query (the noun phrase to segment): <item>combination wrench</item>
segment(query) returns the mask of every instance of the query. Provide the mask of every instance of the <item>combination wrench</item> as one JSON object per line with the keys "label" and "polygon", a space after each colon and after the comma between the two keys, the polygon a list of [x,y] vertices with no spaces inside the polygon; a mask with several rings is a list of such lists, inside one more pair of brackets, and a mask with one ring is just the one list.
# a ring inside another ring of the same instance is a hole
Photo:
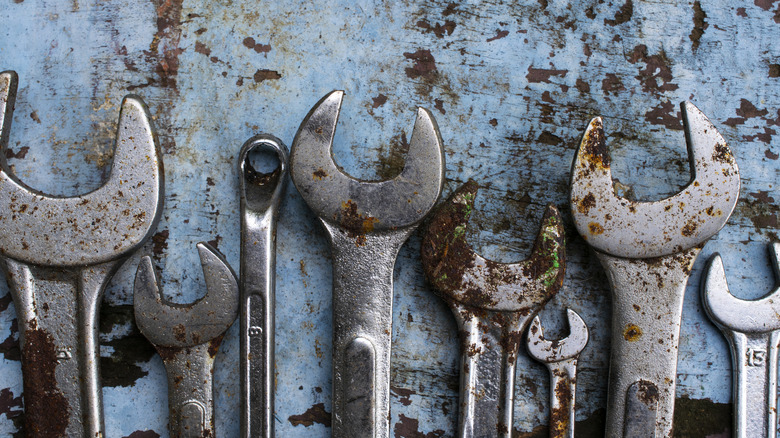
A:
{"label": "combination wrench", "polygon": [[433,116],[425,109],[419,108],[404,168],[396,178],[379,182],[359,181],[344,173],[333,161],[331,148],[343,97],[343,91],[334,91],[320,100],[303,120],[291,148],[290,169],[292,180],[305,201],[323,225],[330,241],[333,267],[333,436],[337,438],[388,437],[390,432],[390,358],[392,325],[393,269],[399,249],[435,204],[441,192],[444,179],[444,159],[441,138]]}
{"label": "combination wrench", "polygon": [[571,309],[567,309],[567,316],[570,329],[570,334],[565,338],[552,341],[545,339],[539,316],[534,317],[528,330],[527,343],[527,348],[531,357],[544,364],[548,368],[551,380],[550,391],[550,407],[549,434],[550,438],[574,438],[575,420],[576,378],[576,369],[579,356],[587,344],[588,340],[588,330],[587,326],[579,315]]}
{"label": "combination wrench", "polygon": [[681,107],[692,175],[692,179],[682,191],[669,198],[653,202],[637,202],[615,195],[611,175],[610,160],[606,146],[601,117],[592,119],[580,144],[572,169],[570,203],[573,219],[578,231],[592,248],[606,271],[612,293],[612,344],[607,409],[607,437],[671,437],[675,394],[678,345],[684,292],[694,262],[704,244],[725,225],[738,200],[740,187],[739,169],[731,152],[722,136],[698,108],[686,102]]}
{"label": "combination wrench", "polygon": [[530,257],[522,262],[506,264],[488,260],[474,252],[466,240],[466,232],[478,187],[474,181],[469,181],[457,190],[432,216],[423,238],[421,249],[421,260],[426,277],[450,307],[458,323],[461,345],[460,398],[457,437],[462,438],[499,437],[509,438],[512,432],[513,418],[515,367],[523,332],[531,319],[560,289],[564,277],[565,265],[564,231],[559,213],[554,206],[548,205]]}
{"label": "combination wrench", "polygon": [[171,438],[212,438],[216,436],[215,426],[213,384],[214,362],[224,335],[237,318],[239,305],[239,294],[236,276],[221,254],[208,244],[202,242],[197,244],[207,292],[203,297],[191,304],[178,304],[167,301],[161,295],[151,258],[145,255],[137,269],[134,287],[134,305],[135,319],[139,329],[155,348],[162,359],[166,370],[168,383],[169,429]]}
{"label": "combination wrench", "polygon": [[44,194],[25,185],[11,171],[5,158],[18,80],[15,72],[0,72],[0,230],[0,258],[17,311],[22,362],[26,433],[28,437],[104,437],[104,427],[99,367],[98,317],[104,289],[120,265],[153,234],[162,212],[164,179],[161,156],[148,112],[142,100],[134,96],[126,96],[121,105],[111,173],[104,185],[90,193],[73,197],[55,197]]}
{"label": "combination wrench", "polygon": [[[730,293],[722,260],[718,253],[710,259],[702,285],[704,307],[710,318],[722,332],[729,344],[733,369],[732,391],[733,395],[734,438],[774,438],[777,434],[777,372],[780,329],[780,286],[776,286],[772,292],[760,299],[750,301],[737,298]],[[776,280],[780,278],[780,244],[774,242],[770,247],[770,257]]]}
{"label": "combination wrench", "polygon": [[[277,137],[261,134],[247,140],[239,154],[239,178],[241,209],[241,248],[240,287],[241,292],[240,323],[241,417],[241,437],[246,438],[272,438],[274,434],[274,363],[276,226],[281,199],[285,192],[288,169],[288,154],[285,146]],[[255,151],[273,152],[279,164],[271,173],[261,173],[252,166],[250,156]]]}

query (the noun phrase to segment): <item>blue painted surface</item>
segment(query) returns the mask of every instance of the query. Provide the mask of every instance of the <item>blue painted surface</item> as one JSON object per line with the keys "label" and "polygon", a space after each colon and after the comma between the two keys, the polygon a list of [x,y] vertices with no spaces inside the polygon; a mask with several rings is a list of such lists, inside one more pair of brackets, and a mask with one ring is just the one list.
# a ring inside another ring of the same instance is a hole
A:
{"label": "blue painted surface", "polygon": [[[157,237],[144,248],[162,271],[164,294],[179,302],[193,301],[203,292],[194,242],[214,239],[233,267],[238,267],[239,233],[236,157],[241,144],[256,132],[267,131],[290,143],[301,120],[316,101],[333,88],[348,91],[334,149],[337,162],[354,176],[375,179],[393,175],[411,132],[416,105],[433,110],[447,148],[447,194],[471,177],[487,187],[480,192],[469,241],[485,256],[511,262],[527,254],[545,203],[553,202],[566,212],[569,169],[580,136],[590,116],[603,115],[619,190],[647,201],[673,193],[689,180],[677,102],[690,99],[706,113],[728,141],[742,170],[743,196],[727,227],[706,246],[694,269],[686,295],[678,380],[678,396],[727,404],[730,396],[729,357],[724,340],[703,314],[697,289],[702,267],[711,253],[721,251],[734,293],[756,298],[770,289],[774,281],[766,260],[765,243],[777,239],[779,203],[773,197],[778,170],[780,15],[776,2],[756,0],[755,4],[668,2],[438,2],[287,2],[154,0],[149,2],[114,0],[102,2],[13,0],[0,7],[0,70],[11,69],[20,74],[20,87],[10,140],[11,163],[22,180],[46,193],[71,195],[95,189],[110,169],[113,134],[121,96],[130,92],[142,95],[151,109],[163,148],[166,173],[166,207]],[[317,406],[330,413],[331,359],[330,255],[323,232],[291,185],[285,200],[278,231],[277,286],[277,432],[285,437],[330,435]],[[395,437],[452,436],[456,425],[458,348],[455,324],[445,305],[426,286],[419,263],[419,235],[413,236],[398,256],[394,301],[392,421]],[[138,254],[128,261],[107,289],[104,315],[117,315],[117,323],[103,328],[101,354],[120,374],[104,390],[107,437],[167,436],[165,380],[161,360],[131,341],[139,337],[127,318]],[[567,219],[569,264],[564,289],[541,313],[545,325],[560,334],[565,307],[575,308],[591,327],[591,342],[580,360],[578,419],[597,418],[605,403],[609,342],[609,296],[605,275]],[[22,390],[14,309],[4,288],[0,298],[0,435],[17,432]],[[522,354],[518,363],[515,429],[528,432],[547,422],[547,371]],[[217,360],[218,431],[221,436],[238,436],[237,325],[228,332]]]}

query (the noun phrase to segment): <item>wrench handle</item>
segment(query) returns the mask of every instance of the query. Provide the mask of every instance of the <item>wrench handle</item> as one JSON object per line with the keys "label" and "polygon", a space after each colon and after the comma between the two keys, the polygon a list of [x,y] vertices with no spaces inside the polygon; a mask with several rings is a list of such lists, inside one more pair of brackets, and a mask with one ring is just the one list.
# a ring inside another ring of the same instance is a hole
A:
{"label": "wrench handle", "polygon": [[471,308],[456,302],[449,302],[459,326],[461,347],[460,393],[459,416],[457,438],[477,438],[491,436],[506,438],[511,436],[513,421],[514,391],[516,362],[523,331],[533,315],[523,316],[516,312],[497,312]]}
{"label": "wrench handle", "polygon": [[574,438],[575,418],[576,378],[577,357],[565,361],[555,362],[546,364],[550,373],[551,378],[550,399],[550,418],[549,422],[550,438]]}
{"label": "wrench handle", "polygon": [[[690,271],[701,248],[692,248],[676,254],[650,259],[631,259],[619,258],[595,251],[598,258],[606,271],[612,292],[612,345],[608,391],[606,437],[617,437],[646,436],[671,437],[676,385],[677,356],[684,294]],[[635,391],[645,396],[638,397],[633,395]],[[643,431],[639,436],[636,431]]]}
{"label": "wrench handle", "polygon": [[777,434],[777,383],[778,343],[780,343],[780,331],[746,334],[722,328],[730,346],[733,368],[733,379],[734,409],[733,413],[735,438],[775,438]]}
{"label": "wrench handle", "polygon": [[169,412],[169,430],[172,438],[188,438],[215,437],[215,428],[213,383],[214,361],[223,337],[221,335],[209,342],[191,347],[174,348],[155,346],[162,359],[166,369],[168,384]]}
{"label": "wrench handle", "polygon": [[323,220],[331,241],[333,264],[333,423],[332,437],[337,438],[388,438],[390,433],[390,361],[392,333],[393,271],[398,251],[416,226],[412,226],[392,231],[359,234],[346,231]]}
{"label": "wrench handle", "polygon": [[27,437],[72,436],[103,437],[104,425],[102,407],[102,390],[99,378],[99,353],[98,328],[99,308],[105,286],[120,263],[116,261],[72,270],[34,267],[9,259],[5,259],[5,268],[9,285],[14,301],[20,328],[20,345],[22,354],[23,382],[26,420],[25,425]]}

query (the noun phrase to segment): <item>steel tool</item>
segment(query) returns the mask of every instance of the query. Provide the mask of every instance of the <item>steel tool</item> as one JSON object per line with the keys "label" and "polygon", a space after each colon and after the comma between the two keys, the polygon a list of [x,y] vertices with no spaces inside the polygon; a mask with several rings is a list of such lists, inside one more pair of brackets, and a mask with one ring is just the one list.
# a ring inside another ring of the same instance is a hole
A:
{"label": "steel tool", "polygon": [[292,179],[303,198],[324,225],[330,241],[333,257],[333,437],[389,437],[389,385],[392,318],[393,272],[396,257],[402,245],[434,205],[441,193],[444,177],[444,156],[438,128],[430,112],[419,108],[404,168],[395,179],[378,182],[367,182],[354,179],[339,169],[331,155],[331,147],[343,96],[343,91],[334,91],[317,103],[301,124],[291,149],[290,167]]}
{"label": "steel tool", "polygon": [[[704,306],[710,318],[723,333],[730,346],[733,368],[733,418],[735,438],[774,438],[777,434],[777,379],[778,351],[780,340],[780,285],[775,286],[774,290],[761,299],[750,301],[734,297],[729,291],[722,260],[719,254],[715,254],[710,260],[702,286]],[[776,279],[780,281],[780,244],[774,243],[769,246]]]}
{"label": "steel tool", "polygon": [[423,238],[421,253],[423,267],[427,278],[451,308],[460,329],[461,345],[461,370],[458,436],[463,438],[492,437],[511,437],[514,395],[515,366],[522,335],[529,321],[561,287],[565,269],[564,232],[559,212],[549,204],[542,220],[542,225],[529,258],[519,263],[504,264],[488,260],[475,253],[467,242],[465,235],[478,187],[474,181],[469,181],[456,191],[433,215]]}
{"label": "steel tool", "polygon": [[616,195],[612,184],[610,160],[605,143],[601,117],[591,120],[580,145],[572,170],[570,204],[574,222],[579,232],[591,247],[606,270],[613,297],[612,342],[608,396],[606,437],[670,437],[672,430],[678,345],[684,292],[693,263],[706,241],[723,227],[736,205],[740,187],[739,171],[733,156],[725,141],[711,123],[693,104],[685,102],[681,107],[692,175],[691,182],[680,192],[669,198],[653,202],[637,202]]}
{"label": "steel tool", "polygon": [[121,105],[112,168],[107,182],[101,187],[89,193],[73,197],[57,197],[46,195],[25,185],[11,171],[5,158],[18,82],[15,72],[0,72],[0,218],[0,257],[16,308],[19,325],[27,437],[103,437],[104,430],[99,369],[98,317],[100,305],[105,287],[122,262],[151,236],[159,220],[163,204],[163,173],[161,157],[148,112],[141,98],[126,96]]}
{"label": "steel tool", "polygon": [[545,364],[551,375],[550,402],[550,438],[573,438],[575,425],[576,373],[578,357],[588,343],[588,328],[580,316],[573,309],[567,309],[567,315],[571,334],[565,338],[553,341],[545,339],[539,316],[534,317],[529,328],[527,339],[527,346],[529,354],[536,360]]}
{"label": "steel tool", "polygon": [[[282,141],[273,136],[263,134],[252,137],[244,144],[239,155],[241,214],[241,259],[240,278],[241,290],[240,345],[241,389],[242,393],[241,436],[245,438],[270,438],[274,436],[274,359],[276,224],[280,203],[285,191],[288,167],[288,152]],[[255,151],[271,151],[280,164],[270,173],[259,173],[251,164],[250,155]]]}
{"label": "steel tool", "polygon": [[236,276],[221,254],[208,244],[202,242],[197,244],[206,286],[206,295],[192,304],[178,304],[167,301],[161,295],[151,258],[147,256],[141,260],[136,275],[134,289],[134,308],[136,322],[140,331],[154,346],[164,363],[168,379],[169,425],[171,437],[182,438],[215,437],[213,383],[214,361],[225,332],[230,328],[238,315],[239,294]]}

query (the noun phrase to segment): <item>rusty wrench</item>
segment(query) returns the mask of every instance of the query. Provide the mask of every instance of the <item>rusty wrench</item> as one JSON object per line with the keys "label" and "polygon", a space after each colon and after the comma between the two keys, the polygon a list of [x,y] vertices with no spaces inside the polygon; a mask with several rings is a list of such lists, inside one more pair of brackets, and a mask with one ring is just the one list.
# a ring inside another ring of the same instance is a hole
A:
{"label": "rusty wrench", "polygon": [[[710,260],[702,286],[704,306],[710,318],[723,333],[730,346],[733,370],[733,417],[735,438],[774,438],[777,434],[777,370],[780,339],[780,288],[776,286],[773,291],[761,299],[750,301],[734,297],[729,291],[722,260],[719,254],[715,254]],[[776,279],[780,279],[780,244],[774,243],[770,246],[771,260]]]}
{"label": "rusty wrench", "polygon": [[573,218],[578,231],[593,249],[607,273],[613,296],[612,339],[607,414],[607,437],[649,436],[666,437],[671,436],[676,378],[677,354],[684,292],[693,263],[706,241],[723,227],[733,211],[739,196],[740,182],[738,167],[725,141],[707,118],[694,105],[686,102],[681,106],[693,179],[682,191],[669,198],[653,202],[635,202],[616,195],[613,189],[609,156],[606,148],[601,118],[593,118],[585,132],[572,168],[570,203]]}
{"label": "rusty wrench", "polygon": [[137,270],[134,288],[134,305],[135,319],[140,331],[153,345],[162,358],[167,372],[169,407],[169,426],[171,437],[180,438],[191,438],[216,437],[215,428],[213,386],[214,361],[225,332],[229,329],[238,315],[239,295],[237,280],[235,274],[219,252],[205,242],[197,244],[207,292],[203,297],[191,304],[178,304],[167,301],[161,295],[151,258],[147,256],[142,259]]}
{"label": "rusty wrench", "polygon": [[342,172],[332,159],[331,148],[343,96],[343,91],[334,91],[319,101],[302,122],[291,148],[290,171],[294,183],[304,200],[319,218],[327,232],[333,256],[333,437],[389,437],[390,355],[392,323],[393,270],[398,251],[436,202],[441,192],[444,178],[444,160],[441,137],[432,115],[425,109],[419,108],[404,169],[395,179],[378,182],[359,181]]}
{"label": "rusty wrench", "polygon": [[31,437],[69,436],[102,437],[104,429],[98,363],[99,354],[98,331],[99,309],[105,287],[122,262],[151,236],[159,220],[163,205],[163,171],[161,157],[148,112],[140,97],[126,96],[121,104],[112,168],[107,182],[95,191],[75,197],[55,197],[46,195],[25,185],[11,172],[5,157],[18,80],[15,72],[2,72],[0,76],[0,208],[0,257],[14,301],[19,321],[27,434]]}
{"label": "rusty wrench", "polygon": [[[274,434],[274,379],[275,284],[276,224],[280,203],[285,191],[288,168],[288,154],[285,146],[278,138],[265,134],[251,137],[241,149],[239,156],[241,215],[241,256],[240,279],[241,288],[240,357],[242,402],[241,415],[241,437],[246,438],[272,438]],[[262,173],[253,168],[249,156],[252,151],[273,151],[280,164],[271,173]]]}
{"label": "rusty wrench", "polygon": [[551,341],[545,339],[540,319],[538,315],[533,319],[529,328],[527,339],[527,346],[529,354],[536,360],[545,364],[549,371],[551,377],[550,396],[550,438],[574,438],[575,418],[576,383],[576,372],[578,357],[588,343],[588,328],[580,316],[573,309],[567,309],[567,314],[570,330],[570,335],[562,339]]}
{"label": "rusty wrench", "polygon": [[504,264],[485,259],[472,250],[465,238],[466,229],[478,187],[474,181],[469,181],[456,191],[433,215],[423,238],[421,256],[426,277],[451,308],[459,326],[461,338],[461,369],[458,438],[511,437],[516,360],[522,335],[529,321],[559,289],[562,283],[565,269],[564,229],[557,208],[549,204],[542,220],[542,225],[529,258],[520,263]]}

